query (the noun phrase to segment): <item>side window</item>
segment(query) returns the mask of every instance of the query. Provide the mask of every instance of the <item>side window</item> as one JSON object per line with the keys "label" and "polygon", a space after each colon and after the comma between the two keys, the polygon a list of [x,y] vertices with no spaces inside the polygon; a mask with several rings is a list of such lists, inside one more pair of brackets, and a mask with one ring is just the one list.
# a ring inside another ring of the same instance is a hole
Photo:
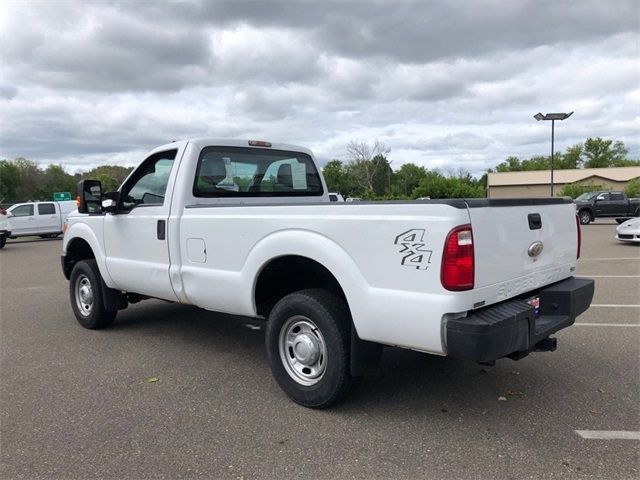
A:
{"label": "side window", "polygon": [[163,205],[169,178],[176,154],[178,150],[156,153],[145,160],[136,174],[124,187],[121,196],[122,210],[126,212],[140,205]]}
{"label": "side window", "polygon": [[602,201],[609,201],[610,197],[610,195],[607,191],[607,193],[602,193],[598,195],[597,199],[601,200]]}
{"label": "side window", "polygon": [[14,217],[33,216],[34,214],[34,206],[32,205],[24,205],[14,208],[11,213],[12,213]]}
{"label": "side window", "polygon": [[44,203],[42,204],[38,204],[38,214],[41,215],[48,215],[55,214],[55,208],[54,204],[50,203]]}
{"label": "side window", "polygon": [[610,200],[617,200],[617,201],[626,199],[624,197],[624,195],[620,192],[612,192],[610,195]]}

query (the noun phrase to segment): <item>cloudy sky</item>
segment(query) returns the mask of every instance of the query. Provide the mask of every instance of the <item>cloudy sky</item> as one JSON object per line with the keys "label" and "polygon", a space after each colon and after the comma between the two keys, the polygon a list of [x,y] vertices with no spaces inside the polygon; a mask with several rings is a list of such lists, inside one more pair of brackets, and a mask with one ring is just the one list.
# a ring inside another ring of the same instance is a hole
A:
{"label": "cloudy sky", "polygon": [[26,157],[41,163],[62,163],[72,172],[105,163],[134,165],[152,148],[172,140],[200,136],[252,138],[300,144],[312,148],[321,163],[333,158],[346,159],[345,145],[351,140],[382,141],[390,148],[394,169],[409,161],[431,168],[465,168],[477,174],[514,154],[523,157],[549,153],[550,123],[533,120],[535,112],[576,111],[555,130],[559,150],[594,136],[624,141],[635,159],[640,157],[640,4],[638,0],[556,1],[503,1],[321,2],[218,2],[193,0],[182,2],[107,1],[75,2],[0,2],[0,158]]}

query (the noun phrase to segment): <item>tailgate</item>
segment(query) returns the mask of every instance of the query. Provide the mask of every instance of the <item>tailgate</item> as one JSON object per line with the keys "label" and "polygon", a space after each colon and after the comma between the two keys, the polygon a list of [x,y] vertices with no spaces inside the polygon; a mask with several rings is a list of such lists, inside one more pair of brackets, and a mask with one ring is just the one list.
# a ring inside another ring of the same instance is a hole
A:
{"label": "tailgate", "polygon": [[468,201],[470,218],[473,231],[475,258],[475,289],[499,285],[496,300],[508,298],[527,292],[571,276],[574,270],[577,252],[577,227],[575,217],[575,207],[569,200],[560,198],[547,199],[504,199]]}

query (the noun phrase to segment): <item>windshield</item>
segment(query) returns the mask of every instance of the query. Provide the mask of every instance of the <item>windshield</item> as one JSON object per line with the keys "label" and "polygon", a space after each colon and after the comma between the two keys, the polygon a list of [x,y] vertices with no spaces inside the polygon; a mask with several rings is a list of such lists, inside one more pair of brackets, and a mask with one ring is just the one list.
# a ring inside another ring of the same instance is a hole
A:
{"label": "windshield", "polygon": [[575,199],[577,201],[587,201],[596,195],[597,195],[598,192],[587,192],[582,194]]}

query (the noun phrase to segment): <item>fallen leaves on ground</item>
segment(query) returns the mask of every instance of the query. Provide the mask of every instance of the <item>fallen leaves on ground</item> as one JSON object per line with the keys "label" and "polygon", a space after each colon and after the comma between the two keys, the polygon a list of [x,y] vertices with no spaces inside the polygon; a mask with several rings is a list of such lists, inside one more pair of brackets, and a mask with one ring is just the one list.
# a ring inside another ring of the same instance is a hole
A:
{"label": "fallen leaves on ground", "polygon": [[524,394],[523,392],[514,390],[510,390],[505,393],[509,396],[523,396]]}

